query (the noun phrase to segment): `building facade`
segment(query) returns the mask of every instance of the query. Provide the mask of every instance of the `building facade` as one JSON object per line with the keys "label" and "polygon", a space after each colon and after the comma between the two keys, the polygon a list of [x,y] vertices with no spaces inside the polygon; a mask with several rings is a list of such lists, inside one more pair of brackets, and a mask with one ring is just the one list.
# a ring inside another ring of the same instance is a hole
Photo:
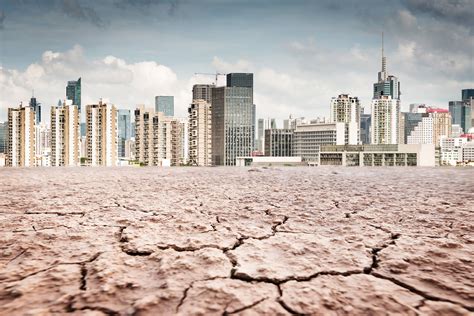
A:
{"label": "building facade", "polygon": [[87,123],[86,138],[87,164],[91,166],[116,166],[118,158],[118,146],[117,123],[117,110],[115,106],[111,104],[107,104],[100,101],[99,104],[87,105],[86,110],[86,125]]}
{"label": "building facade", "polygon": [[293,156],[293,139],[294,129],[275,129],[265,129],[265,147],[264,154],[265,156],[280,157],[288,157]]}
{"label": "building facade", "polygon": [[335,123],[345,123],[345,134],[346,144],[356,145],[360,143],[360,130],[361,108],[359,99],[356,97],[352,97],[347,94],[342,94],[337,97],[333,97],[331,101],[330,108],[330,122]]}
{"label": "building facade", "polygon": [[464,101],[449,101],[449,111],[451,115],[452,119],[452,124],[460,125],[463,131],[467,133],[472,126],[471,123],[471,103]]}
{"label": "building facade", "polygon": [[232,73],[227,75],[227,86],[212,89],[212,150],[213,164],[229,166],[235,165],[237,157],[249,156],[254,149],[255,137],[255,106],[253,102],[253,74]]}
{"label": "building facade", "polygon": [[15,167],[32,167],[36,165],[36,161],[35,142],[36,138],[35,131],[35,113],[33,107],[25,107],[21,106],[17,108],[8,108],[8,140],[7,145],[6,166]]}
{"label": "building facade", "polygon": [[130,110],[120,109],[118,111],[118,158],[130,158],[130,156],[127,156],[126,143],[131,137],[131,117]]}
{"label": "building facade", "polygon": [[213,84],[195,84],[194,86],[193,84],[192,95],[193,95],[192,100],[204,100],[209,103],[213,102],[212,101],[212,89],[216,86]]}
{"label": "building facade", "polygon": [[155,99],[155,112],[161,112],[165,114],[163,115],[170,117],[174,116],[174,96],[156,96]]}
{"label": "building facade", "polygon": [[451,116],[448,110],[442,109],[438,109],[428,108],[426,113],[421,114],[423,119],[418,123],[407,137],[407,144],[433,144],[438,147],[442,136],[450,137],[452,132],[451,131]]}
{"label": "building facade", "polygon": [[399,100],[395,100],[388,96],[381,96],[380,98],[372,100],[371,109],[372,116],[371,121],[371,144],[397,144],[399,140],[399,134],[400,104]]}
{"label": "building facade", "polygon": [[321,145],[345,145],[345,123],[317,123],[309,124],[305,124],[297,125],[294,131],[293,140],[293,155],[296,156],[302,157],[303,161],[319,164],[319,154]]}
{"label": "building facade", "polygon": [[[80,77],[77,81],[71,80],[73,81],[68,81],[66,89],[66,96],[67,100],[71,100],[73,105],[77,105],[79,113],[81,113],[81,79]],[[61,106],[61,103],[57,104]]]}
{"label": "building facade", "polygon": [[197,166],[212,166],[212,109],[211,104],[204,99],[195,99],[189,107],[188,109],[189,125],[189,164]]}
{"label": "building facade", "polygon": [[171,155],[166,148],[170,148],[171,142],[171,135],[167,131],[167,123],[165,123],[165,117],[163,112],[157,112],[146,109],[142,106],[135,110],[135,159],[139,161],[141,164],[149,166],[162,166],[165,160]]}
{"label": "building facade", "polygon": [[32,107],[35,112],[35,124],[39,125],[41,122],[41,104],[37,101],[35,97],[34,96],[30,99],[29,106]]}
{"label": "building facade", "polygon": [[0,122],[0,153],[1,153],[5,154],[7,149],[8,135],[8,122]]}
{"label": "building facade", "polygon": [[371,142],[371,114],[363,114],[362,112],[361,116],[360,129],[360,140],[362,144],[370,144]]}
{"label": "building facade", "polygon": [[36,149],[35,148],[36,154],[36,166],[42,166],[47,167],[51,166],[51,129],[49,125],[42,123],[35,126],[36,130],[36,139],[35,143]]}
{"label": "building facade", "polygon": [[80,131],[79,118],[80,118],[78,106],[74,105],[68,105],[65,104],[61,106],[51,106],[51,156],[50,160],[51,166],[77,166],[80,162],[79,158],[80,146]]}

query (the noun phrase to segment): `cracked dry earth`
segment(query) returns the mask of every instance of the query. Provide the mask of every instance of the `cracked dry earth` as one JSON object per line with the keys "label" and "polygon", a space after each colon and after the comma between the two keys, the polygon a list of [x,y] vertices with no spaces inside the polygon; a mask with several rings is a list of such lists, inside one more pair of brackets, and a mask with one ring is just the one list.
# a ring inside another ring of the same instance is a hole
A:
{"label": "cracked dry earth", "polygon": [[474,169],[450,168],[289,168],[276,169],[218,168],[73,168],[0,169],[0,315],[48,315],[52,314],[95,315],[284,315],[295,314],[330,315],[473,315],[474,308]]}

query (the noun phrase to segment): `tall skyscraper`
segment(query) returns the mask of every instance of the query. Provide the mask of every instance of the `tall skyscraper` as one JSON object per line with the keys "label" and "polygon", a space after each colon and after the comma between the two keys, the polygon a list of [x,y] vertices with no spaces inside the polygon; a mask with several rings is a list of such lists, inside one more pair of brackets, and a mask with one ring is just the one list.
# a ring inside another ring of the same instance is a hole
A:
{"label": "tall skyscraper", "polygon": [[33,96],[32,96],[29,103],[29,106],[32,107],[35,112],[35,122],[37,125],[41,123],[41,103],[37,102],[36,98]]}
{"label": "tall skyscraper", "polygon": [[463,89],[462,92],[462,100],[465,101],[469,100],[470,99],[474,99],[474,89]]}
{"label": "tall skyscraper", "polygon": [[211,104],[203,99],[194,99],[188,109],[189,127],[189,161],[191,165],[202,166],[211,166],[212,164],[212,119],[212,113]]}
{"label": "tall skyscraper", "polygon": [[360,122],[361,108],[359,99],[356,97],[352,97],[347,94],[342,94],[337,97],[332,98],[330,106],[331,107],[330,114],[330,122],[335,123],[345,123],[346,144],[355,145],[360,144]]}
{"label": "tall skyscraper", "polygon": [[214,165],[235,165],[236,157],[243,156],[249,156],[252,152],[254,148],[255,138],[255,106],[253,102],[253,73],[232,73],[227,75],[227,86],[212,89],[212,156]]}
{"label": "tall skyscraper", "polygon": [[271,118],[266,119],[258,119],[257,126],[257,146],[256,150],[261,153],[263,154],[265,150],[265,130],[268,129],[275,129],[277,128],[275,119],[273,118]]}
{"label": "tall skyscraper", "polygon": [[117,166],[118,149],[117,124],[117,110],[115,106],[111,104],[106,104],[100,101],[99,104],[87,105],[86,110],[86,121],[87,125],[86,138],[87,164],[93,166]]}
{"label": "tall skyscraper", "polygon": [[449,101],[449,111],[451,114],[452,120],[452,124],[460,125],[464,132],[467,133],[471,127],[471,104],[465,101]]}
{"label": "tall skyscraper", "polygon": [[170,117],[174,116],[174,96],[156,96],[155,99],[155,112],[160,112],[164,113],[165,116]]}
{"label": "tall skyscraper", "polygon": [[0,122],[0,153],[6,153],[7,148],[8,136],[8,122]]}
{"label": "tall skyscraper", "polygon": [[61,106],[51,106],[51,166],[75,166],[79,165],[79,145],[80,139],[79,122],[80,114],[79,116],[78,106],[65,103]]}
{"label": "tall skyscraper", "polygon": [[271,129],[265,129],[265,141],[264,156],[283,157],[288,157],[293,155],[293,141],[294,129],[282,129],[275,128]]}
{"label": "tall skyscraper", "polygon": [[372,118],[371,121],[371,140],[372,144],[397,144],[399,141],[400,104],[400,83],[396,77],[391,75],[387,75],[386,58],[384,55],[383,38],[382,34],[382,66],[381,70],[378,74],[378,82],[374,84],[374,92],[371,107]]}
{"label": "tall skyscraper", "polygon": [[400,113],[403,118],[404,123],[403,130],[404,130],[403,135],[403,144],[408,144],[408,136],[412,133],[416,126],[418,126],[419,122],[421,122],[423,117],[423,113],[403,112],[405,113]]}
{"label": "tall skyscraper", "polygon": [[[81,113],[81,78],[80,78],[76,81],[68,81],[68,83],[66,89],[66,96],[68,100],[72,100],[72,104],[77,106],[78,108],[79,113]],[[60,103],[57,105],[61,105]]]}
{"label": "tall skyscraper", "polygon": [[35,166],[35,117],[35,113],[32,107],[24,107],[21,105],[17,108],[8,108],[8,137],[6,161],[6,166],[17,167],[31,167]]}
{"label": "tall skyscraper", "polygon": [[126,152],[126,143],[131,137],[131,119],[130,110],[120,109],[118,111],[118,157],[123,158],[127,157]]}
{"label": "tall skyscraper", "polygon": [[212,99],[212,88],[216,87],[215,86],[214,84],[194,84],[193,87],[192,93],[193,95],[192,99],[195,100],[204,100],[208,102],[209,103],[211,103]]}

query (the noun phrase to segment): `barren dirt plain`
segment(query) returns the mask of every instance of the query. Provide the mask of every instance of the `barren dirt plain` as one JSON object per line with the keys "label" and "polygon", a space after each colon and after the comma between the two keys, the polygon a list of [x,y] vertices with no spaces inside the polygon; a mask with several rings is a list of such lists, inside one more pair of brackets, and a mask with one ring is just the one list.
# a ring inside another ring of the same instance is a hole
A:
{"label": "barren dirt plain", "polygon": [[44,315],[57,314],[88,315],[283,315],[298,314],[321,315],[472,315],[474,311],[474,168],[298,168],[289,167],[268,169],[230,168],[70,168],[0,169],[0,315]]}

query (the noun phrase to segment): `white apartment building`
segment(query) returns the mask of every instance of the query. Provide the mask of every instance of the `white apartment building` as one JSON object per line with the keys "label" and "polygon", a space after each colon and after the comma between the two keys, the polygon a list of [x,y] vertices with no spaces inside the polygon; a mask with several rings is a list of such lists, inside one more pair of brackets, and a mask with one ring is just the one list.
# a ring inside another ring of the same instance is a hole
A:
{"label": "white apartment building", "polygon": [[188,108],[189,130],[189,161],[191,165],[202,166],[212,166],[212,133],[211,129],[212,125],[211,123],[212,117],[212,108],[210,103],[204,100],[194,100]]}
{"label": "white apartment building", "polygon": [[303,161],[319,163],[319,154],[321,145],[345,145],[345,123],[315,123],[313,124],[305,124],[297,125],[294,131],[293,138],[293,156],[297,156],[302,157]]}
{"label": "white apartment building", "polygon": [[470,141],[462,145],[462,161],[465,163],[470,163],[474,162],[474,141]]}
{"label": "white apartment building", "polygon": [[333,97],[331,101],[330,108],[330,122],[335,123],[345,123],[345,144],[356,145],[360,143],[360,120],[361,108],[359,99],[356,97],[352,97],[348,94],[342,94],[337,97]]}
{"label": "white apartment building", "polygon": [[47,167],[51,166],[51,130],[49,126],[43,123],[35,126],[36,132],[35,150],[36,152],[36,165],[38,166]]}
{"label": "white apartment building", "polygon": [[107,104],[100,101],[99,104],[87,105],[86,108],[86,138],[87,164],[91,166],[116,166],[118,159],[118,142],[117,119],[117,110],[115,106],[111,104]]}
{"label": "white apartment building", "polygon": [[462,153],[462,149],[463,145],[467,143],[468,139],[464,137],[463,138],[459,137],[453,137],[441,136],[440,141],[440,165],[451,165],[455,166],[459,162],[463,161]]}
{"label": "white apartment building", "polygon": [[371,126],[371,144],[397,144],[399,140],[398,134],[399,132],[400,106],[400,100],[390,98],[392,97],[383,95],[379,97],[381,98],[373,99],[371,105],[371,113],[372,117]]}
{"label": "white apartment building", "polygon": [[448,137],[452,134],[451,127],[451,115],[447,110],[443,109],[438,109],[428,108],[422,119],[407,138],[407,144],[434,144],[439,147],[441,137],[444,136]]}
{"label": "white apartment building", "polygon": [[80,144],[79,117],[79,111],[77,106],[71,104],[67,106],[65,102],[62,106],[51,106],[51,166],[75,166],[79,165]]}
{"label": "white apartment building", "polygon": [[6,164],[7,166],[16,167],[32,167],[36,165],[36,148],[35,143],[36,139],[35,132],[36,134],[35,123],[35,112],[32,107],[24,107],[21,105],[17,108],[8,108],[8,134]]}

